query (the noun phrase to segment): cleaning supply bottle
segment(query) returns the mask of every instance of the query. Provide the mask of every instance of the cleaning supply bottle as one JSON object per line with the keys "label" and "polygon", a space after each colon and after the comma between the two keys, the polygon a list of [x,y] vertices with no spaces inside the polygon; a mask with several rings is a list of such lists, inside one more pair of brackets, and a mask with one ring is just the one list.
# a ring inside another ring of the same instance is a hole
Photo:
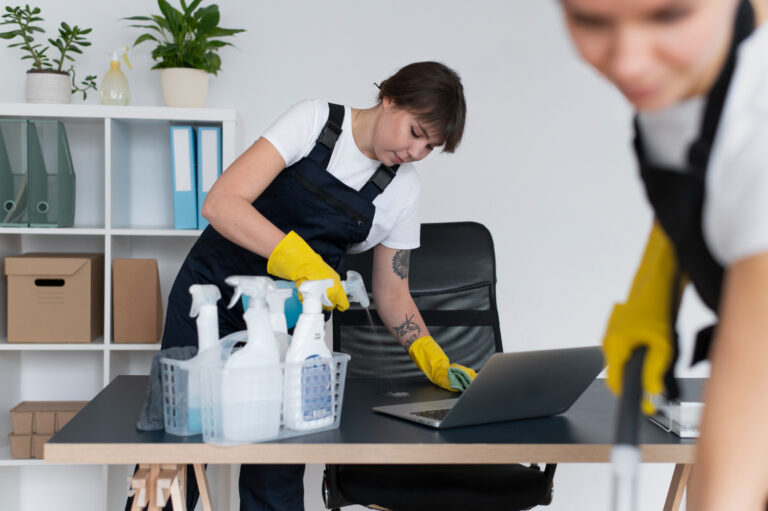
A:
{"label": "cleaning supply bottle", "polygon": [[188,434],[198,434],[202,432],[201,408],[201,389],[199,368],[210,354],[207,350],[215,345],[219,339],[219,331],[217,302],[221,297],[220,291],[215,285],[207,284],[203,285],[193,284],[189,289],[192,299],[190,317],[196,317],[196,323],[198,335],[198,353],[186,363],[188,377],[187,394],[188,426]]}
{"label": "cleaning supply bottle", "polygon": [[350,269],[347,273],[347,279],[341,282],[342,286],[346,293],[350,302],[356,302],[366,309],[370,306],[370,302],[362,276],[357,272]]}
{"label": "cleaning supply bottle", "polygon": [[104,76],[99,91],[100,102],[105,105],[127,105],[130,100],[130,91],[127,79],[125,75],[120,68],[119,55],[122,51],[124,60],[129,69],[132,69],[127,53],[129,46],[111,51],[111,55],[110,68]]}
{"label": "cleaning supply bottle", "polygon": [[277,288],[271,289],[267,292],[267,302],[270,315],[270,322],[278,344],[280,356],[280,361],[284,363],[287,350],[290,344],[291,338],[287,331],[287,325],[285,311],[285,301],[293,295],[293,290],[289,288]]}
{"label": "cleaning supply bottle", "polygon": [[327,300],[326,290],[334,284],[332,279],[302,282],[299,291],[303,298],[303,311],[298,320],[291,343],[286,355],[284,409],[283,414],[285,427],[296,430],[311,430],[331,425],[334,420],[334,398],[335,370],[333,366],[332,355],[325,342],[325,322],[322,310],[323,297]]}
{"label": "cleaning supply bottle", "polygon": [[226,283],[236,288],[229,307],[235,306],[242,293],[248,296],[248,307],[243,316],[247,327],[247,341],[244,347],[232,354],[225,364],[222,376],[222,421],[223,435],[226,441],[240,443],[257,441],[275,437],[279,433],[283,390],[282,369],[280,362],[279,348],[273,332],[266,299],[268,292],[274,289],[274,282],[268,277],[242,276],[232,276],[225,279]]}

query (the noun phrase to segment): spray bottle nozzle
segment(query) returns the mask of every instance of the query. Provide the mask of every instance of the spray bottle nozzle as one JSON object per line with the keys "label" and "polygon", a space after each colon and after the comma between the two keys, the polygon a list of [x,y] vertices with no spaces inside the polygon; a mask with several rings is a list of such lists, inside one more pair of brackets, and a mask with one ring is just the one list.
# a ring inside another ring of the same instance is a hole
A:
{"label": "spray bottle nozzle", "polygon": [[302,283],[299,287],[299,291],[302,295],[303,307],[303,313],[321,313],[323,304],[327,307],[332,306],[327,296],[326,290],[334,285],[334,279],[323,279],[321,280],[308,280]]}
{"label": "spray bottle nozzle", "polygon": [[342,281],[342,285],[348,297],[349,301],[354,302],[358,302],[362,306],[366,308],[371,304],[362,277],[358,272],[351,270],[347,272],[347,280]]}
{"label": "spray bottle nozzle", "polygon": [[218,287],[212,284],[194,284],[190,286],[189,291],[192,296],[192,301],[190,313],[190,317],[194,317],[198,316],[201,307],[205,305],[216,305],[217,302],[221,297]]}
{"label": "spray bottle nozzle", "polygon": [[251,299],[258,298],[265,300],[268,293],[276,288],[274,281],[271,278],[263,276],[230,276],[225,279],[226,283],[235,288],[233,296],[227,308],[232,308],[243,294],[247,295]]}
{"label": "spray bottle nozzle", "polygon": [[126,46],[115,49],[108,53],[111,57],[111,61],[119,62],[119,56],[122,52],[122,57],[126,64],[129,69],[132,69],[132,66],[128,58],[128,52],[131,48],[129,46]]}

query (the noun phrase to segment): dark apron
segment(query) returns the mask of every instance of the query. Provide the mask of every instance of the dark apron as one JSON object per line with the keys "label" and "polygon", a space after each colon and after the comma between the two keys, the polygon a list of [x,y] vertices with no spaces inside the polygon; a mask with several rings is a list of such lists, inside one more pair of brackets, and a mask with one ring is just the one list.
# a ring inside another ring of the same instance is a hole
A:
{"label": "dark apron", "polygon": [[[750,35],[755,25],[754,12],[748,0],[742,0],[736,14],[733,37],[724,66],[708,96],[699,135],[689,148],[688,159],[688,168],[683,171],[657,166],[648,160],[638,125],[635,120],[635,149],[640,166],[640,173],[649,199],[659,223],[674,245],[680,267],[688,276],[702,300],[712,311],[717,312],[719,303],[724,272],[723,267],[716,262],[704,240],[702,218],[707,170],[711,149],[736,63],[736,51],[740,43]],[[715,324],[698,332],[692,365],[707,358]],[[667,374],[667,388],[673,398],[678,394],[672,373],[680,348],[675,341],[673,361]],[[677,303],[670,317],[674,324],[677,315]]]}
{"label": "dark apron", "polygon": [[[359,191],[349,187],[327,171],[327,166],[339,135],[344,115],[343,106],[330,104],[329,118],[310,154],[283,170],[253,203],[253,207],[283,232],[295,231],[334,269],[342,276],[345,268],[345,252],[350,245],[364,241],[370,232],[375,211],[373,200],[389,183],[395,174],[396,168],[380,167],[366,185]],[[232,332],[245,329],[242,304],[238,302],[232,309],[226,309],[235,289],[225,284],[225,278],[232,275],[267,275],[266,259],[228,240],[209,225],[200,236],[187,256],[176,278],[169,296],[162,347],[195,345],[197,341],[194,319],[189,317],[191,297],[188,291],[190,285],[212,283],[219,287],[223,298],[218,303],[220,331],[222,337]]]}

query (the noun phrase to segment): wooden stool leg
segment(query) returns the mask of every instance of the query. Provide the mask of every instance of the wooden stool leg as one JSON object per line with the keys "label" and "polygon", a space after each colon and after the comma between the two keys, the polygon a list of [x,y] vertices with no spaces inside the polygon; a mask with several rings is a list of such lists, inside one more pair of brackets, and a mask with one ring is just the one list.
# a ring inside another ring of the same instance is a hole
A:
{"label": "wooden stool leg", "polygon": [[150,472],[148,480],[147,489],[149,500],[149,504],[146,511],[162,511],[164,504],[161,493],[158,487],[158,477],[160,473],[160,464],[149,464]]}
{"label": "wooden stool leg", "polygon": [[[170,498],[172,498],[174,485],[178,486],[179,484],[178,478],[179,470],[179,465],[173,464],[164,464],[160,466],[160,471],[157,478],[157,497],[159,505],[164,506]],[[176,504],[174,504],[174,511],[186,511],[186,509],[181,508]],[[180,488],[177,488],[176,493],[180,494]]]}
{"label": "wooden stool leg", "polygon": [[149,467],[141,464],[131,479],[131,488],[134,492],[131,511],[142,511],[148,504],[148,497],[147,486],[149,475]]}
{"label": "wooden stool leg", "polygon": [[173,505],[173,511],[187,511],[186,505],[186,501],[182,492],[181,476],[185,465],[174,465],[173,468],[166,469],[171,476],[167,492]]}
{"label": "wooden stool leg", "polygon": [[676,464],[673,474],[664,508],[664,511],[678,511],[687,485],[691,474],[692,464]]}
{"label": "wooden stool leg", "polygon": [[202,464],[194,464],[193,466],[199,490],[201,503],[204,511],[213,511],[213,507],[206,473]]}

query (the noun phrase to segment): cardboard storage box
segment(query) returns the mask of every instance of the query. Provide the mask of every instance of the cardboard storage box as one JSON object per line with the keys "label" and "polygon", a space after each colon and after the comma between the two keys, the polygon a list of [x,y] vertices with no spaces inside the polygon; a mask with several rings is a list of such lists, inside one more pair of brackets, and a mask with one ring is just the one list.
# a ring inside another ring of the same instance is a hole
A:
{"label": "cardboard storage box", "polygon": [[11,451],[11,457],[14,459],[27,459],[32,458],[39,459],[43,459],[44,453],[44,444],[50,439],[52,435],[21,435],[9,434],[9,440]]}
{"label": "cardboard storage box", "polygon": [[58,431],[79,411],[86,405],[87,401],[24,401],[10,410],[13,431],[14,435],[51,434]]}
{"label": "cardboard storage box", "polygon": [[8,329],[7,336],[8,343],[37,343],[60,342],[87,343],[103,334],[103,291],[104,261],[103,254],[79,254],[30,253],[5,258],[5,273],[8,277],[7,316]]}
{"label": "cardboard storage box", "polygon": [[155,343],[160,339],[162,332],[163,313],[157,261],[153,259],[115,259],[112,266],[113,290],[113,343]]}

